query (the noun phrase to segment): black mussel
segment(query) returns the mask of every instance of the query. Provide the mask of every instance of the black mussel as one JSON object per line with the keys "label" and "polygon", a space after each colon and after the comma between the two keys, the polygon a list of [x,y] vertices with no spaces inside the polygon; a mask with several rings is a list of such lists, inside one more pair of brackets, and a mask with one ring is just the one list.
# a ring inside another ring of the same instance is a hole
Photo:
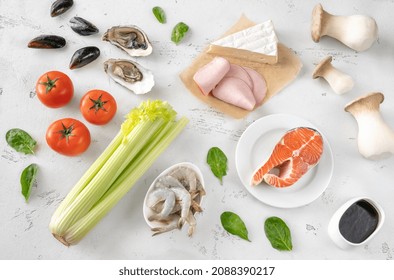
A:
{"label": "black mussel", "polygon": [[75,52],[71,59],[70,63],[69,68],[72,69],[80,68],[90,63],[99,57],[100,53],[100,51],[97,47],[91,46],[87,47],[85,47],[80,49]]}
{"label": "black mussel", "polygon": [[88,36],[99,32],[98,28],[90,22],[80,17],[74,17],[70,19],[70,26],[72,30],[80,35],[84,36]]}
{"label": "black mussel", "polygon": [[51,7],[51,17],[55,17],[60,15],[64,13],[71,8],[73,4],[73,0],[58,0],[54,2]]}
{"label": "black mussel", "polygon": [[28,47],[31,48],[54,49],[63,47],[66,45],[66,41],[63,37],[54,35],[42,35],[33,39],[28,43]]}

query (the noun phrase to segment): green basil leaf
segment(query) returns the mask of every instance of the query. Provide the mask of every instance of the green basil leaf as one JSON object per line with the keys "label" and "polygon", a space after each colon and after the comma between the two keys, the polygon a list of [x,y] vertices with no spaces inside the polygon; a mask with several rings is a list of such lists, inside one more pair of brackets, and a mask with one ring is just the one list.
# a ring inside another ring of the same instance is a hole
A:
{"label": "green basil leaf", "polygon": [[220,217],[221,221],[221,223],[224,229],[231,234],[238,236],[243,239],[249,241],[250,241],[248,237],[248,231],[244,223],[240,217],[236,214],[232,212],[223,212]]}
{"label": "green basil leaf", "polygon": [[161,7],[157,6],[153,8],[152,11],[154,15],[159,22],[163,24],[164,23],[166,22],[166,16],[164,11]]}
{"label": "green basil leaf", "polygon": [[223,175],[224,177],[227,173],[226,174],[227,168],[227,158],[223,151],[219,148],[217,147],[213,147],[208,151],[207,158],[207,162],[209,165],[214,175],[219,179],[221,184],[223,183],[222,181]]}
{"label": "green basil leaf", "polygon": [[271,217],[267,219],[266,220],[264,226],[265,233],[273,248],[274,248],[281,251],[291,251],[292,249],[292,245],[291,234],[289,229],[285,222],[281,219],[277,217]]}
{"label": "green basil leaf", "polygon": [[182,22],[180,22],[176,25],[175,25],[172,31],[171,40],[176,44],[178,44],[184,37],[188,31],[189,29],[188,25]]}
{"label": "green basil leaf", "polygon": [[38,165],[33,163],[24,169],[21,175],[20,180],[22,191],[21,191],[25,199],[27,203],[30,197],[31,189],[35,181],[38,170]]}
{"label": "green basil leaf", "polygon": [[28,133],[21,129],[16,128],[9,130],[6,134],[6,140],[8,144],[18,152],[20,152],[26,154],[34,154],[34,149],[36,145],[36,142]]}

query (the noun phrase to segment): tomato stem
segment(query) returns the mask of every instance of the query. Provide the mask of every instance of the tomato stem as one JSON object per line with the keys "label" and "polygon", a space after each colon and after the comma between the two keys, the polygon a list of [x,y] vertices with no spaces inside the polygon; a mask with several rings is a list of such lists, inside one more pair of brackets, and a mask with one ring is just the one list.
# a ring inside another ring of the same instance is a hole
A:
{"label": "tomato stem", "polygon": [[69,143],[69,137],[72,136],[76,136],[72,134],[72,132],[74,129],[74,123],[72,124],[68,127],[65,126],[63,122],[62,121],[62,125],[63,129],[58,131],[57,133],[61,134],[60,139],[66,138],[66,142]]}
{"label": "tomato stem", "polygon": [[109,101],[105,101],[101,100],[102,96],[101,94],[96,100],[90,97],[89,96],[90,101],[94,104],[89,108],[89,111],[93,109],[95,110],[95,114],[96,113],[100,110],[107,112],[106,108],[104,108],[104,105]]}
{"label": "tomato stem", "polygon": [[47,81],[45,82],[39,82],[41,83],[38,83],[46,86],[46,93],[49,93],[52,89],[56,87],[56,83],[58,80],[58,78],[56,78],[52,80],[49,77],[47,73]]}

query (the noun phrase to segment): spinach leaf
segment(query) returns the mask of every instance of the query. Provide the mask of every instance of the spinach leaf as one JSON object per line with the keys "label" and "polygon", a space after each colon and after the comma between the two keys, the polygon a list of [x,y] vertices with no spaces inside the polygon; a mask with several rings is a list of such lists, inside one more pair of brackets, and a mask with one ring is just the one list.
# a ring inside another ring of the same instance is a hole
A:
{"label": "spinach leaf", "polygon": [[214,175],[219,179],[221,184],[223,184],[222,178],[228,173],[226,173],[227,169],[227,158],[223,151],[219,148],[217,147],[213,147],[208,151],[207,158],[207,162],[209,165]]}
{"label": "spinach leaf", "polygon": [[188,31],[189,29],[188,25],[182,22],[179,22],[178,24],[174,26],[173,31],[172,29],[171,40],[176,44],[178,44],[184,37]]}
{"label": "spinach leaf", "polygon": [[34,149],[36,145],[36,142],[28,133],[21,129],[16,128],[14,129],[10,129],[6,134],[6,140],[8,144],[18,152],[20,152],[26,154],[34,154]]}
{"label": "spinach leaf", "polygon": [[221,223],[224,229],[231,234],[236,235],[245,240],[250,241],[248,237],[248,232],[246,227],[244,223],[240,217],[236,214],[232,212],[223,212],[220,217],[221,221]]}
{"label": "spinach leaf", "polygon": [[152,11],[154,15],[159,22],[163,24],[164,23],[166,22],[166,16],[164,11],[161,7],[157,6],[153,8]]}
{"label": "spinach leaf", "polygon": [[30,195],[31,189],[35,181],[38,170],[38,165],[33,163],[24,169],[21,175],[20,180],[22,191],[22,193],[25,198],[26,202],[28,202]]}
{"label": "spinach leaf", "polygon": [[285,222],[281,219],[277,217],[271,217],[267,219],[266,220],[264,226],[265,233],[273,248],[274,248],[281,251],[291,251],[292,249],[292,245],[291,234],[289,229]]}

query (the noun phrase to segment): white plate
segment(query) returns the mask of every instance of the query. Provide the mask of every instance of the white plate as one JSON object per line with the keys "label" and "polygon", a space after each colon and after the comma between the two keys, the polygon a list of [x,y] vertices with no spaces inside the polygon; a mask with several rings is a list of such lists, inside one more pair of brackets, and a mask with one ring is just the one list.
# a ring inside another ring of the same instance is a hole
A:
{"label": "white plate", "polygon": [[[293,208],[305,205],[317,199],[324,191],[328,185],[332,176],[333,170],[333,158],[330,146],[325,136],[312,124],[308,121],[292,115],[280,114],[274,114],[259,119],[249,126],[241,136],[237,145],[235,158],[237,171],[240,178],[245,188],[255,197],[264,203],[275,207],[284,208]],[[319,131],[323,138],[323,153],[319,162],[315,167],[310,170],[299,180],[294,185],[284,188],[276,188],[263,183],[256,186],[251,186],[250,184],[253,173],[259,167],[266,162],[275,146],[278,142],[288,130],[301,126],[313,128]]]}

